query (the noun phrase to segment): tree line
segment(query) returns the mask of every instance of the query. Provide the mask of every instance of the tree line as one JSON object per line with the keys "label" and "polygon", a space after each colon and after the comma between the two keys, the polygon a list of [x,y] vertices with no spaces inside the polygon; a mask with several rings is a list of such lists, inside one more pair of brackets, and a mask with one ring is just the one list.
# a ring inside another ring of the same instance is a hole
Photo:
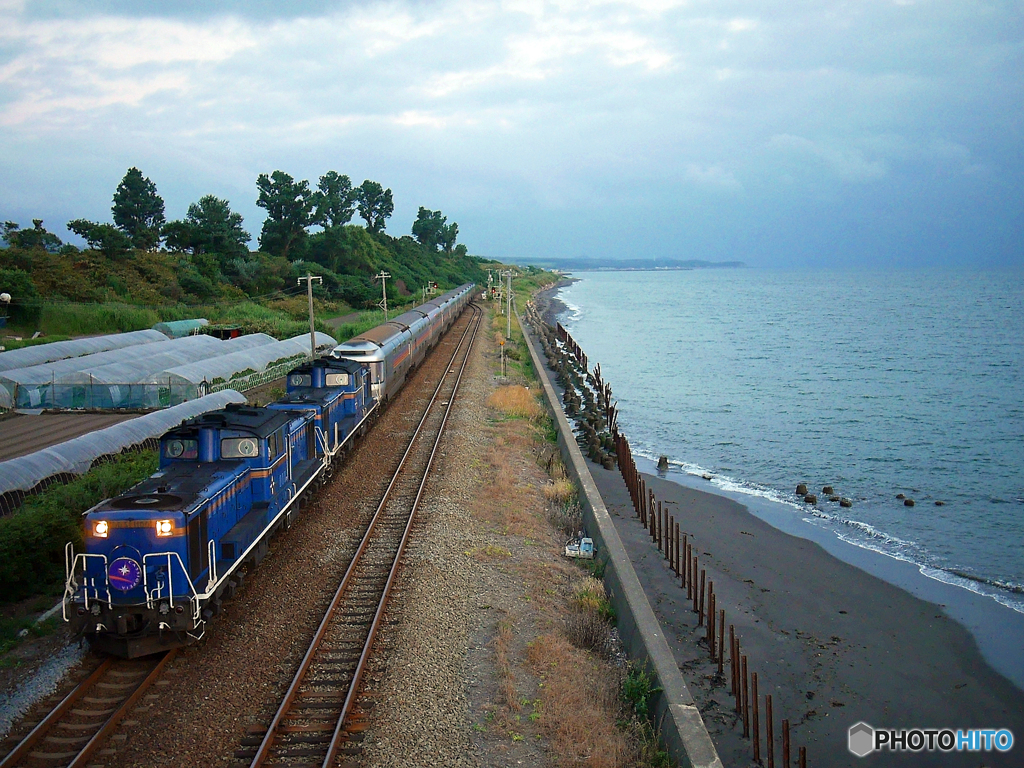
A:
{"label": "tree line", "polygon": [[[318,265],[315,271],[325,274],[326,292],[359,307],[372,301],[368,277],[379,267],[396,270],[413,291],[421,281],[452,282],[475,277],[466,273],[470,260],[465,246],[457,243],[459,227],[440,212],[420,207],[410,235],[392,238],[384,231],[394,211],[393,191],[370,179],[355,187],[348,176],[331,170],[320,177],[315,187],[280,170],[257,176],[257,205],[266,211],[255,254],[248,246],[252,238],[228,200],[207,194],[189,206],[183,219],[166,221],[164,202],[152,180],[132,166],[118,185],[111,203],[112,224],[79,219],[68,222],[67,229],[85,239],[89,249],[114,262],[130,261],[132,252],[162,252],[182,257],[176,277],[185,296],[205,301],[218,295],[217,283],[230,283],[250,296],[284,286],[292,273]],[[33,219],[33,227],[24,229],[10,220],[0,225],[3,239],[13,248],[71,255],[80,251],[46,230],[41,219]],[[357,213],[366,226],[351,224]]]}

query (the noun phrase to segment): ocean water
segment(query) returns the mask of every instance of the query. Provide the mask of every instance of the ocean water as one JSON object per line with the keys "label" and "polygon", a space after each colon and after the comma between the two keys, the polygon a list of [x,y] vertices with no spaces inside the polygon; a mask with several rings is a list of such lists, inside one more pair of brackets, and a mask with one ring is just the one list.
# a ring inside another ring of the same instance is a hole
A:
{"label": "ocean water", "polygon": [[[579,280],[558,293],[569,309],[559,318],[613,387],[621,426],[637,454],[651,458],[667,454],[675,471],[713,475],[718,490],[768,499],[798,518],[828,531],[846,542],[915,564],[925,576],[968,589],[1024,614],[1024,273],[910,272],[791,272],[750,269],[576,273]],[[820,490],[827,484],[855,503],[848,509],[824,500]],[[801,481],[820,497],[812,508],[793,492]],[[898,492],[916,500],[916,507],[904,507]]]}

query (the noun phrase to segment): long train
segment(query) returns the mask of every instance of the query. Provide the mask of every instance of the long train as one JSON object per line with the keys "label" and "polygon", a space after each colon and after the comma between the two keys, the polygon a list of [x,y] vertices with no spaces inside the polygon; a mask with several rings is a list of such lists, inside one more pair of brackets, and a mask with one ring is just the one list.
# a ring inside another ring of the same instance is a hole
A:
{"label": "long train", "polygon": [[328,355],[301,365],[288,374],[286,396],[262,408],[234,404],[189,420],[161,437],[158,471],[120,496],[103,501],[84,513],[84,552],[76,553],[68,543],[63,618],[96,649],[129,659],[199,641],[224,600],[235,593],[248,570],[265,556],[271,536],[298,516],[303,496],[325,482],[352,444],[469,303],[475,284],[466,284],[338,346]]}

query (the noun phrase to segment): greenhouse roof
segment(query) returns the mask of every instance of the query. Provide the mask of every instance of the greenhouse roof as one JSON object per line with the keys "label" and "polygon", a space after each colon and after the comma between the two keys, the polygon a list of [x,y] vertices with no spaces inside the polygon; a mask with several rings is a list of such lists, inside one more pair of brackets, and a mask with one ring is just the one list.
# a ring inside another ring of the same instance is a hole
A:
{"label": "greenhouse roof", "polygon": [[143,344],[166,341],[168,337],[155,330],[149,329],[139,331],[82,338],[36,345],[0,353],[0,371],[5,371],[30,367],[69,358],[73,358]]}
{"label": "greenhouse roof", "polygon": [[180,338],[191,334],[198,329],[209,324],[209,320],[202,318],[190,319],[161,322],[154,325],[153,329],[171,338]]}
{"label": "greenhouse roof", "polygon": [[[304,334],[287,340],[243,350],[214,358],[166,369],[154,375],[153,380],[178,379],[194,384],[203,382],[228,381],[233,377],[248,370],[255,371],[262,371],[278,363],[294,357],[304,356],[308,358],[310,349],[308,335]],[[336,342],[333,338],[317,331],[316,336],[316,345],[318,349],[335,346]]]}
{"label": "greenhouse roof", "polygon": [[196,347],[210,349],[223,342],[212,337],[204,336],[190,336],[179,339],[165,340],[160,342],[106,351],[91,355],[60,360],[30,367],[0,372],[0,384],[12,392],[15,384],[23,385],[44,384],[54,381],[69,373],[86,370],[111,363],[128,362],[167,352]]}
{"label": "greenhouse roof", "polygon": [[227,404],[245,402],[245,398],[232,389],[219,392],[166,409],[135,418],[6,462],[0,462],[0,494],[12,491],[28,491],[47,478],[61,473],[82,474],[88,471],[94,461],[101,456],[118,453],[125,448],[143,443],[148,439],[159,437],[185,420],[204,413],[222,408]]}

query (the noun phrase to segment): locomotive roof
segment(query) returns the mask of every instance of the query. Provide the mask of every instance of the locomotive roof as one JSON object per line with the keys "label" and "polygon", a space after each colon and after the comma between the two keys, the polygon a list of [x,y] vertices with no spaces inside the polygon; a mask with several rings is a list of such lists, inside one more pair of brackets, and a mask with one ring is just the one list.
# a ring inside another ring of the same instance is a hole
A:
{"label": "locomotive roof", "polygon": [[308,361],[295,367],[291,373],[305,374],[310,372],[312,368],[324,368],[329,372],[341,372],[351,374],[356,374],[360,372],[362,368],[360,364],[352,360],[329,357],[322,357],[312,361]]}
{"label": "locomotive roof", "polygon": [[203,427],[214,428],[233,428],[243,430],[261,437],[267,437],[293,418],[285,411],[235,404],[230,404],[223,409],[204,414],[186,422],[173,433],[190,432]]}
{"label": "locomotive roof", "polygon": [[303,390],[290,393],[277,400],[275,404],[286,406],[304,406],[313,405],[324,406],[341,396],[342,393],[336,388],[304,388]]}
{"label": "locomotive roof", "polygon": [[200,500],[205,490],[218,481],[222,484],[246,469],[240,468],[239,461],[218,461],[205,463],[191,462],[176,462],[155,473],[126,493],[105,501],[93,509],[92,512],[123,512],[132,513],[157,512],[165,510],[190,510]]}

